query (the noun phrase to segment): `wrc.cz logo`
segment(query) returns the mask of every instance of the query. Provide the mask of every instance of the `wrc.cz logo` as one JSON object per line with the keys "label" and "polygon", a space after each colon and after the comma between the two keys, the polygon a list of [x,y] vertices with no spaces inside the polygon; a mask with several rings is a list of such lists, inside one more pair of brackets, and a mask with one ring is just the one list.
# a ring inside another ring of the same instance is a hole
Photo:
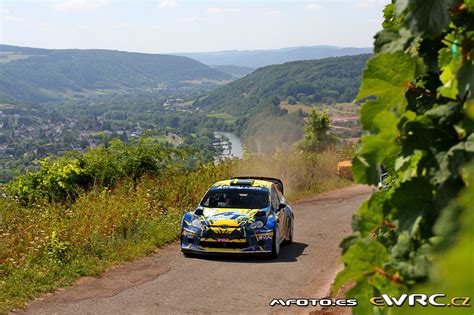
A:
{"label": "wrc.cz logo", "polygon": [[430,295],[422,294],[403,294],[398,297],[391,297],[387,294],[383,294],[379,297],[373,297],[370,299],[370,303],[375,306],[399,307],[403,306],[407,302],[408,307],[413,307],[417,305],[426,306],[430,305],[436,307],[469,307],[471,306],[470,302],[471,298],[469,297],[454,297],[450,299],[449,303],[444,303],[440,301],[440,299],[446,297],[446,294],[439,293]]}

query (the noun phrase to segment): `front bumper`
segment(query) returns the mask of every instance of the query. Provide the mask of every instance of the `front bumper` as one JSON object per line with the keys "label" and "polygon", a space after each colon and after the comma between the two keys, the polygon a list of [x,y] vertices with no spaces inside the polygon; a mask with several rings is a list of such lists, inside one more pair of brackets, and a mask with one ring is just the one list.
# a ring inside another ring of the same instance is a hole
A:
{"label": "front bumper", "polygon": [[211,254],[266,254],[271,253],[272,247],[273,231],[264,229],[260,230],[250,230],[242,227],[232,228],[210,227],[205,227],[201,230],[187,229],[183,227],[181,235],[181,249],[184,253]]}

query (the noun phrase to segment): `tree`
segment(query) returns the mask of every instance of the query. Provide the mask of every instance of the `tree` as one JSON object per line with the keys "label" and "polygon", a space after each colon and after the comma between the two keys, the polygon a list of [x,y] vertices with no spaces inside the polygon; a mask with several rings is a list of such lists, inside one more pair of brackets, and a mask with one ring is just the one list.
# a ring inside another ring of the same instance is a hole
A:
{"label": "tree", "polygon": [[321,151],[325,150],[331,146],[335,145],[338,141],[337,136],[331,132],[331,120],[327,113],[327,109],[326,109],[320,114],[313,110],[305,124],[303,138],[299,144],[300,148],[304,151]]}
{"label": "tree", "polygon": [[296,105],[297,103],[297,101],[295,97],[291,96],[290,95],[287,99],[288,104],[291,105]]}
{"label": "tree", "polygon": [[281,100],[278,96],[274,96],[271,98],[271,102],[274,106],[278,106],[280,104]]}

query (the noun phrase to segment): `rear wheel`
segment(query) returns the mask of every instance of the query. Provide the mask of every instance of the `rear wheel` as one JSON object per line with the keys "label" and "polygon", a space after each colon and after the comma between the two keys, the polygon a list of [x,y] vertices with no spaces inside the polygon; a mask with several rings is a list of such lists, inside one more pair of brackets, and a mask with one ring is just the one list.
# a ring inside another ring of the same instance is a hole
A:
{"label": "rear wheel", "polygon": [[287,234],[283,242],[284,245],[288,245],[292,243],[293,241],[293,234],[294,230],[293,219],[289,219],[288,230]]}
{"label": "rear wheel", "polygon": [[289,245],[293,243],[293,231],[294,233],[293,227],[293,223],[291,223],[291,227],[290,227],[288,240],[286,240],[285,244]]}
{"label": "rear wheel", "polygon": [[287,244],[292,244],[293,242],[294,226],[294,219],[292,218],[290,222],[291,223],[289,235],[289,240],[288,238]]}

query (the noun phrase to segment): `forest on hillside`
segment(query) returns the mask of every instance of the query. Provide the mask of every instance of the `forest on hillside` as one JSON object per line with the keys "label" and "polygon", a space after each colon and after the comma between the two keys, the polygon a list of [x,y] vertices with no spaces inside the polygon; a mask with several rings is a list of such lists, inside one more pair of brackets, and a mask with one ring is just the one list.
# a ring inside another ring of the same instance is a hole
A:
{"label": "forest on hillside", "polygon": [[0,45],[0,102],[19,102],[35,104],[74,98],[78,99],[88,97],[94,94],[102,94],[112,92],[142,90],[155,91],[201,89],[213,87],[217,84],[222,84],[227,80],[231,80],[231,76],[190,58],[170,55],[135,53],[107,50],[87,50],[71,49],[65,50],[26,48],[14,46]]}
{"label": "forest on hillside", "polygon": [[257,107],[270,104],[277,105],[288,99],[307,104],[332,104],[340,102],[350,102],[354,100],[360,85],[360,77],[366,61],[370,57],[369,53],[361,55],[329,58],[318,60],[297,61],[260,68],[245,77],[214,90],[194,103],[194,107],[209,110],[224,112],[233,115],[241,116],[248,113]]}

